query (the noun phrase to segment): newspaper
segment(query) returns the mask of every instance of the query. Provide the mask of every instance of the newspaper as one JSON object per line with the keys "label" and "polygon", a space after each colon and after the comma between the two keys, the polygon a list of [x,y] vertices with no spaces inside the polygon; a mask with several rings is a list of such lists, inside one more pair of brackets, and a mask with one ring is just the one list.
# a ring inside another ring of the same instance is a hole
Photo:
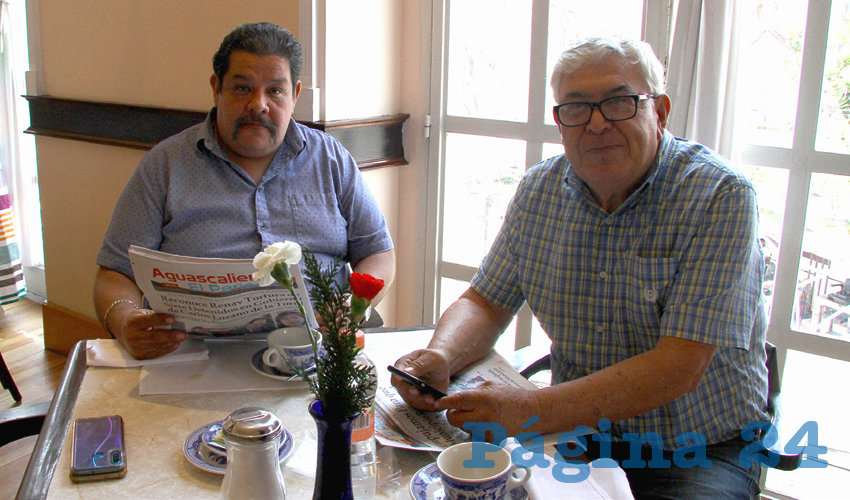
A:
{"label": "newspaper", "polygon": [[[429,412],[415,409],[409,406],[392,386],[379,386],[375,401],[378,418],[376,418],[376,438],[382,445],[400,448],[438,452],[452,445],[468,440],[470,434],[449,424],[445,412]],[[447,391],[449,395],[474,388],[487,381],[518,388],[535,390],[539,388],[520,375],[507,360],[494,350],[490,355],[454,376]]]}
{"label": "newspaper", "polygon": [[[156,312],[172,314],[176,321],[170,328],[185,331],[198,338],[221,337],[238,337],[243,338],[260,337],[277,328],[305,325],[305,321],[291,292],[278,284],[262,287],[251,277],[255,269],[251,259],[228,259],[187,257],[131,246],[129,254],[137,286],[141,289],[150,308]],[[290,269],[297,294],[307,314],[306,320],[311,327],[318,328],[299,267],[293,264]]]}

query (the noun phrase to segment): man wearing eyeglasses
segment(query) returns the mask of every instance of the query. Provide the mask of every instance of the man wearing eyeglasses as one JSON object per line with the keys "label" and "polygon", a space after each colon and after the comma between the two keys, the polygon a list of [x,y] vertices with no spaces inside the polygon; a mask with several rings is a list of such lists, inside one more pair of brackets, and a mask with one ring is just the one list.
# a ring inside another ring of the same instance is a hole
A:
{"label": "man wearing eyeglasses", "polygon": [[[562,54],[550,82],[558,105],[553,109],[566,154],[542,162],[527,172],[511,203],[499,234],[464,295],[443,314],[428,347],[401,358],[396,364],[445,391],[450,376],[486,355],[526,301],[551,340],[552,386],[535,392],[490,385],[435,400],[395,377],[392,381],[407,402],[420,409],[445,410],[451,424],[461,427],[466,422],[497,422],[512,436],[519,432],[561,433],[585,424],[613,437],[611,456],[622,464],[636,498],[752,498],[758,496],[759,465],[745,466],[738,457],[748,443],[740,433],[749,422],[769,420],[765,412],[767,389],[764,346],[766,323],[760,298],[763,262],[756,235],[758,216],[754,190],[748,179],[719,155],[696,143],[673,137],[665,128],[672,101],[664,94],[663,69],[650,47],[642,42],[597,38],[580,41]],[[658,434],[669,466],[636,468],[627,458],[651,460],[648,445],[631,456],[630,439]],[[690,467],[673,452],[689,442],[676,440],[687,432],[704,437],[702,449],[712,465]],[[598,434],[587,453],[589,458],[608,455]]]}

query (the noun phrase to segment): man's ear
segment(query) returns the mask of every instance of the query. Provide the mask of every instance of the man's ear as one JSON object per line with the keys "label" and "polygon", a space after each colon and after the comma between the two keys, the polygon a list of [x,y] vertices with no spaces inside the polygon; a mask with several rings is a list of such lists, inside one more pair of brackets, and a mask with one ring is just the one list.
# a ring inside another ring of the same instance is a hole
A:
{"label": "man's ear", "polygon": [[302,89],[302,84],[300,80],[296,83],[294,90],[293,101],[294,104],[297,100],[299,95]]}
{"label": "man's ear", "polygon": [[210,78],[210,84],[213,92],[214,100],[215,105],[217,106],[218,98],[220,91],[218,79],[214,73]]}
{"label": "man's ear", "polygon": [[671,107],[671,101],[668,95],[662,94],[655,99],[655,107],[659,128],[659,138],[662,136],[668,120]]}

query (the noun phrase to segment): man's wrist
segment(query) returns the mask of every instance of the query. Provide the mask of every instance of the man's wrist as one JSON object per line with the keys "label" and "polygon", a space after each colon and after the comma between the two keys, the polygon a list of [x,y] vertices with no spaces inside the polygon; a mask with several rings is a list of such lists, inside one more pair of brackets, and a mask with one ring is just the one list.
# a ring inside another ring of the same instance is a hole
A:
{"label": "man's wrist", "polygon": [[117,338],[108,325],[108,320],[115,307],[121,304],[126,303],[133,306],[136,309],[140,309],[132,300],[128,299],[118,299],[110,304],[107,308],[102,319],[102,324],[105,330],[109,333],[112,338]]}

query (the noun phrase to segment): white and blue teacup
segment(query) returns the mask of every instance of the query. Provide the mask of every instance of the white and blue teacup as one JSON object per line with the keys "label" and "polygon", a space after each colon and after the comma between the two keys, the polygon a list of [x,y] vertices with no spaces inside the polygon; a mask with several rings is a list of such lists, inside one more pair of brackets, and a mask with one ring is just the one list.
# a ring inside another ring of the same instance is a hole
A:
{"label": "white and blue teacup", "polygon": [[271,331],[267,338],[268,348],[263,354],[263,362],[268,366],[276,369],[284,373],[295,374],[290,365],[300,370],[307,370],[315,365],[315,359],[310,334],[315,336],[320,352],[321,348],[322,337],[320,332],[304,327],[288,327]]}
{"label": "white and blue teacup", "polygon": [[[452,446],[442,451],[437,458],[437,467],[440,473],[444,494],[446,500],[484,500],[510,498],[510,492],[524,484],[531,477],[531,470],[527,468],[518,468],[512,464],[510,454],[502,448],[488,443],[474,442],[467,442]],[[520,470],[524,471],[519,478],[513,473]],[[485,465],[484,461],[490,461],[490,466]],[[463,464],[469,460],[473,463]],[[481,465],[476,467],[468,465]]]}

